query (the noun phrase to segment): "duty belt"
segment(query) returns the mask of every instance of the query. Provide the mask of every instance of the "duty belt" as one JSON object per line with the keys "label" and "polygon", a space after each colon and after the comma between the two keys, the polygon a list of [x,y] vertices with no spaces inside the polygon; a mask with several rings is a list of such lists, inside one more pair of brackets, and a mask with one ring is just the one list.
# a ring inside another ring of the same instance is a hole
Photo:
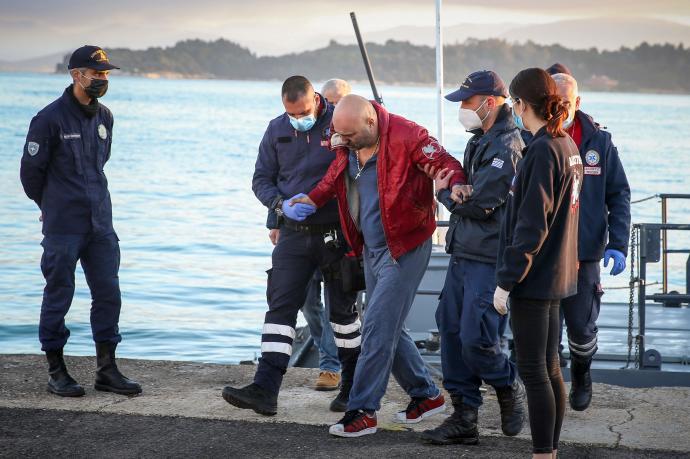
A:
{"label": "duty belt", "polygon": [[284,226],[292,230],[304,233],[311,234],[324,234],[330,231],[337,230],[339,229],[339,225],[334,223],[332,224],[309,224],[309,225],[297,223],[286,219],[283,222]]}

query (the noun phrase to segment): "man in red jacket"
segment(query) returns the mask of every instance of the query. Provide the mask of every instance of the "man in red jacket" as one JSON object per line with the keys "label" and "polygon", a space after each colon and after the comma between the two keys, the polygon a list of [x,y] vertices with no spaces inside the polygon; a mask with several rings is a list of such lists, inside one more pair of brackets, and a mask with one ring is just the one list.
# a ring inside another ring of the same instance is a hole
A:
{"label": "man in red jacket", "polygon": [[448,171],[453,174],[453,187],[465,184],[465,176],[461,164],[449,155],[437,141],[422,127],[397,115],[390,114],[380,105],[355,95],[348,95],[341,100],[334,113],[332,143],[338,143],[336,156],[323,179],[306,197],[292,201],[321,206],[337,196],[341,225],[349,243],[356,255],[363,256],[367,291],[367,303],[362,331],[361,355],[358,362],[345,416],[329,430],[331,434],[346,437],[356,437],[376,432],[376,411],[386,390],[390,371],[412,399],[406,410],[397,413],[396,422],[415,423],[445,409],[444,398],[439,388],[434,384],[414,343],[403,327],[417,289],[427,267],[431,252],[431,237],[435,229],[433,183],[420,169],[426,166]]}

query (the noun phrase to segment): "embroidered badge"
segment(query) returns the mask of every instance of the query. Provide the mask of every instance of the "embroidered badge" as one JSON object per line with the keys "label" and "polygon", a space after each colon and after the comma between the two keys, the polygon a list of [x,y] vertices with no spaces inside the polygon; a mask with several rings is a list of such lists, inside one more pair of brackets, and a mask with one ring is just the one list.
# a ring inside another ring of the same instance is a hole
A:
{"label": "embroidered badge", "polygon": [[501,169],[502,168],[504,164],[504,160],[502,160],[498,158],[494,158],[491,165],[493,167]]}
{"label": "embroidered badge", "polygon": [[589,167],[585,166],[584,169],[584,174],[587,175],[601,175],[601,167]]}
{"label": "embroidered badge", "polygon": [[30,156],[35,156],[38,152],[40,147],[38,143],[34,142],[28,142],[27,146],[27,150]]}
{"label": "embroidered badge", "polygon": [[441,147],[435,139],[430,138],[429,143],[422,148],[422,152],[428,159],[433,160],[437,154],[441,151]]}
{"label": "embroidered badge", "polygon": [[73,133],[69,134],[63,134],[63,138],[64,140],[79,139],[81,138],[81,135],[78,133]]}
{"label": "embroidered badge", "polygon": [[98,134],[101,139],[105,140],[107,137],[107,131],[104,125],[103,124],[99,124],[98,129]]}
{"label": "embroidered badge", "polygon": [[594,166],[598,165],[600,160],[600,156],[598,152],[594,150],[588,150],[585,156],[585,159],[586,163],[590,166]]}

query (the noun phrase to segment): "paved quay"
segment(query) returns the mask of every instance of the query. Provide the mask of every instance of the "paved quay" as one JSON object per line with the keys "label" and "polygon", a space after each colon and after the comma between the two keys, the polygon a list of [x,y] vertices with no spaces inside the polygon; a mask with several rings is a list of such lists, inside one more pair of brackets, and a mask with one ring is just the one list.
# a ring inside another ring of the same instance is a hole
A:
{"label": "paved quay", "polygon": [[[435,417],[413,426],[400,426],[391,421],[395,411],[405,408],[408,398],[392,379],[378,415],[380,433],[358,439],[342,439],[329,436],[326,426],[340,418],[340,414],[328,411],[328,405],[336,392],[317,392],[310,387],[319,372],[314,369],[289,368],[279,400],[279,410],[276,416],[266,417],[230,406],[219,396],[224,385],[243,385],[251,382],[255,366],[121,359],[118,363],[124,373],[143,384],[144,392],[141,396],[127,397],[95,391],[92,386],[95,369],[94,357],[66,357],[72,375],[86,387],[87,396],[75,399],[55,397],[44,390],[47,377],[45,359],[40,355],[0,355],[0,457],[183,457],[369,457],[377,455],[388,457],[438,457],[497,458],[530,457],[529,426],[517,438],[507,438],[501,435],[498,408],[494,393],[490,388],[480,412],[480,446],[437,447],[421,444],[418,432],[438,424],[442,417]],[[567,411],[559,457],[646,458],[690,458],[690,388],[631,389],[595,383],[593,404],[585,413]]]}

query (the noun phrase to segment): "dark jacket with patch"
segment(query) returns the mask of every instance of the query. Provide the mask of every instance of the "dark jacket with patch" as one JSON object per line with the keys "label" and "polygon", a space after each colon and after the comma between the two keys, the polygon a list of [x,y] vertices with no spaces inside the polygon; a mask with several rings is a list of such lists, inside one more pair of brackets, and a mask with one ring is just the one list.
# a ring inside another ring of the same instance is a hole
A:
{"label": "dark jacket with patch", "polygon": [[627,255],[630,232],[631,215],[630,210],[630,187],[617,150],[612,141],[610,133],[601,129],[587,114],[577,110],[576,115],[581,123],[582,131],[582,141],[579,149],[584,167],[584,176],[581,197],[579,232],[579,261],[600,261],[606,249],[615,249]]}
{"label": "dark jacket with patch", "polygon": [[568,136],[552,138],[543,127],[537,133],[523,153],[510,193],[501,232],[496,278],[498,286],[511,292],[511,297],[530,299],[555,300],[571,296],[577,292],[578,257],[577,253],[579,197],[583,171],[580,156],[574,141]]}
{"label": "dark jacket with patch", "polygon": [[85,234],[91,232],[99,234],[113,233],[111,200],[103,167],[110,157],[112,137],[113,117],[109,109],[101,104],[95,116],[89,117],[83,112],[73,95],[71,86],[65,90],[62,96],[39,112],[31,121],[21,162],[20,176],[23,187],[28,197],[37,203],[43,215],[43,234]]}
{"label": "dark jacket with patch", "polygon": [[446,235],[446,251],[455,256],[492,264],[496,263],[501,225],[505,212],[505,204],[513,177],[524,145],[518,129],[513,120],[510,107],[504,103],[493,126],[485,133],[481,132],[476,134],[469,140],[465,150],[463,163],[467,178],[467,183],[473,186],[472,197],[461,205],[450,199],[450,189],[441,190],[437,195],[438,199],[451,213],[448,231]]}
{"label": "dark jacket with patch", "polygon": [[[257,198],[270,210],[278,198],[289,198],[299,193],[305,193],[315,187],[323,177],[336,154],[329,149],[330,127],[334,107],[329,103],[322,102],[319,115],[312,129],[306,132],[297,131],[292,126],[286,113],[270,121],[260,145],[253,178],[252,188]],[[339,222],[337,203],[333,198],[328,203],[302,222],[302,224],[335,224]],[[269,214],[269,226],[277,226],[277,221],[272,219],[273,215]]]}

